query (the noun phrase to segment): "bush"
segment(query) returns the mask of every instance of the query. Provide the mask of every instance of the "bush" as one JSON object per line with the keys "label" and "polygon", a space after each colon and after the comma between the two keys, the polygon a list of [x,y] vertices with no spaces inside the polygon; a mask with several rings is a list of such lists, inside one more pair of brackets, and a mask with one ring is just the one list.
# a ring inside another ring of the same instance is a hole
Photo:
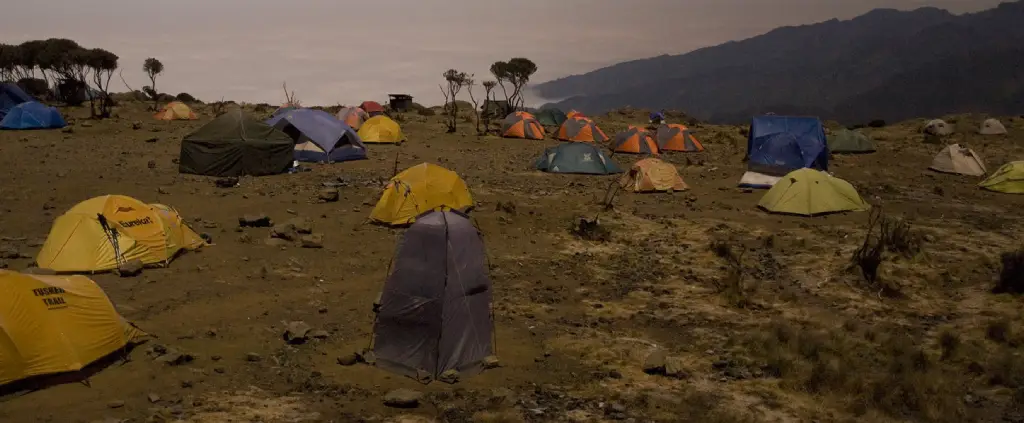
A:
{"label": "bush", "polygon": [[570,232],[578,237],[589,241],[606,242],[611,240],[611,233],[608,229],[601,225],[597,218],[591,220],[584,218],[579,218],[570,226]]}
{"label": "bush", "polygon": [[186,103],[198,103],[200,102],[196,98],[189,94],[182,92],[184,93],[180,93],[174,98],[178,101]]}
{"label": "bush", "polygon": [[992,290],[993,293],[1003,293],[1020,294],[1024,293],[1024,249],[1020,249],[1012,252],[1006,252],[1001,255],[1002,267],[998,283]]}

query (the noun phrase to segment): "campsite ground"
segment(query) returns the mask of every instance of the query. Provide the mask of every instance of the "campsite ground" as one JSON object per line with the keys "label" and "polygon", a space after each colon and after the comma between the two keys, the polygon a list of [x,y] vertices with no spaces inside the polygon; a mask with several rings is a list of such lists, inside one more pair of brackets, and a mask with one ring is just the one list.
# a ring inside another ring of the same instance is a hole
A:
{"label": "campsite ground", "polygon": [[[410,140],[402,146],[370,146],[370,160],[317,167],[310,172],[243,180],[237,188],[217,188],[212,179],[178,174],[176,162],[181,137],[210,119],[210,108],[199,106],[200,122],[152,121],[142,104],[128,104],[113,120],[87,121],[85,109],[66,110],[74,132],[1,132],[0,235],[23,253],[33,256],[54,218],[80,200],[113,192],[176,207],[195,228],[213,236],[214,245],[135,278],[95,275],[124,316],[159,338],[133,351],[130,362],[114,364],[93,376],[88,385],[73,383],[0,400],[0,422],[187,421],[209,422],[390,421],[738,421],[1021,421],[1024,377],[1020,299],[988,293],[999,271],[999,253],[1020,247],[1022,197],[977,190],[975,178],[930,173],[926,168],[942,146],[924,143],[916,121],[867,131],[877,140],[877,154],[835,157],[830,170],[855,184],[862,196],[890,216],[906,218],[924,245],[908,258],[889,255],[881,267],[882,286],[867,286],[856,273],[845,271],[866,230],[868,212],[810,218],[770,215],[756,208],[761,193],[736,189],[746,142],[740,127],[695,126],[707,152],[664,156],[678,166],[691,191],[651,195],[620,193],[611,212],[598,205],[613,178],[535,173],[528,165],[542,150],[556,142],[476,137],[467,123],[455,134],[444,134],[441,118],[406,114],[404,126]],[[381,288],[399,231],[364,222],[397,159],[399,168],[430,161],[459,172],[471,188],[477,207],[471,214],[484,233],[494,279],[497,346],[502,367],[453,385],[435,383],[428,386],[363,365],[341,366],[336,359],[368,346],[372,303]],[[323,250],[264,246],[268,229],[237,229],[239,215],[263,212],[279,222],[297,216],[311,218],[326,240]],[[1024,155],[1024,119],[1004,119],[1012,136],[953,135],[986,158],[990,169]],[[326,339],[291,347],[282,340],[283,322],[303,321],[330,334]],[[395,387],[427,392],[425,404],[409,411],[386,408],[380,398]],[[579,216],[596,217],[612,233],[609,241],[585,241],[568,231]],[[156,343],[195,355],[195,361],[174,367],[151,359],[145,352]],[[645,120],[643,111],[628,111],[595,118],[608,134]],[[656,346],[668,352],[672,376],[644,374],[643,361]],[[340,202],[318,203],[315,196],[324,181],[342,182]],[[722,259],[728,249],[741,256],[743,270],[737,273]],[[981,122],[981,116],[960,116],[961,135]],[[6,261],[15,270],[30,266],[31,258]],[[615,155],[624,167],[637,158]]]}

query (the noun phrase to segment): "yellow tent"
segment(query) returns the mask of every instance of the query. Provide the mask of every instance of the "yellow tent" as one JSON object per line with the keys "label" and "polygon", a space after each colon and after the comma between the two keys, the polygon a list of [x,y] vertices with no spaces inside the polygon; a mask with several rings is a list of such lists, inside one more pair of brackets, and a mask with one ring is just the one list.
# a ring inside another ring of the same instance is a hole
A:
{"label": "yellow tent", "polygon": [[358,134],[361,140],[365,143],[400,143],[407,140],[398,123],[384,115],[379,115],[366,120],[358,130]]}
{"label": "yellow tent", "polygon": [[992,191],[1013,194],[1024,194],[1024,161],[1016,161],[1005,164],[990,176],[977,185],[980,187]]}
{"label": "yellow tent", "polygon": [[175,101],[166,105],[158,112],[153,117],[159,120],[193,120],[198,119],[195,113],[185,104],[179,101]]}
{"label": "yellow tent", "polygon": [[371,213],[370,218],[378,222],[393,225],[411,224],[419,215],[435,209],[447,208],[465,211],[472,207],[473,203],[470,193],[465,183],[456,173],[442,167],[427,163],[423,163],[405,170],[392,178],[386,187],[380,199]]}
{"label": "yellow tent", "polygon": [[102,290],[91,280],[83,276],[52,276],[30,275],[0,269],[0,386],[35,376],[78,371],[89,364],[113,353],[129,344],[141,341],[145,334],[123,320]]}
{"label": "yellow tent", "polygon": [[763,196],[758,205],[769,212],[809,216],[846,211],[863,211],[871,208],[859,195],[850,183],[823,172],[808,168],[804,168],[791,172],[782,178]]}
{"label": "yellow tent", "polygon": [[52,269],[59,272],[95,272],[115,269],[118,265],[118,257],[124,261],[138,259],[147,264],[167,264],[180,250],[196,250],[206,243],[190,228],[185,224],[177,212],[168,206],[157,204],[145,204],[133,198],[119,195],[107,195],[86,200],[73,207],[55,220],[47,239],[37,257],[39,267]]}

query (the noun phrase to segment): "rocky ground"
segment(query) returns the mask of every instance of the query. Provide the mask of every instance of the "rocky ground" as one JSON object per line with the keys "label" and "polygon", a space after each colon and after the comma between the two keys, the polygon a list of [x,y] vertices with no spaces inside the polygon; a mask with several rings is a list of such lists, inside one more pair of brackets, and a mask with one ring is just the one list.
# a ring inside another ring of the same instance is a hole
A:
{"label": "rocky ground", "polygon": [[[923,120],[867,130],[878,142],[877,154],[834,157],[831,170],[887,215],[910,223],[908,247],[885,254],[878,281],[869,283],[849,268],[852,254],[864,242],[869,212],[806,218],[767,214],[756,207],[762,192],[734,188],[744,168],[745,137],[741,127],[695,125],[707,152],[663,156],[677,166],[692,190],[667,194],[618,194],[610,211],[600,203],[614,177],[552,175],[532,171],[531,161],[554,142],[478,137],[467,122],[454,134],[445,134],[441,117],[409,113],[402,120],[410,141],[401,146],[371,146],[370,160],[312,167],[310,172],[242,180],[237,187],[219,188],[214,179],[177,174],[179,139],[211,118],[211,106],[197,106],[201,121],[155,122],[142,104],[127,104],[109,121],[86,120],[87,109],[66,109],[71,125],[66,131],[1,131],[0,233],[10,269],[27,268],[55,217],[84,198],[115,193],[175,206],[198,231],[211,235],[214,245],[133,278],[94,276],[124,316],[157,337],[82,383],[0,398],[0,422],[327,422],[752,421],[1024,421],[1024,334],[1020,298],[989,293],[1000,272],[1000,253],[1020,248],[1024,197],[980,191],[974,178],[931,173],[926,168],[943,145],[929,143],[916,131]],[[458,383],[426,385],[352,361],[351,354],[368,346],[372,320],[371,310],[401,231],[368,224],[366,219],[397,159],[399,169],[429,161],[459,172],[467,182],[478,205],[471,215],[484,232],[494,280],[497,347],[502,366]],[[973,134],[982,116],[956,116],[960,134],[942,142],[965,142],[986,159],[990,170],[1024,156],[1024,119],[1004,118],[1011,136],[984,137]],[[322,236],[319,245],[270,241],[270,228],[239,228],[239,216],[264,214],[277,223],[291,220]],[[595,118],[608,134],[647,120],[643,111],[626,110]],[[598,218],[604,237],[580,238],[570,230],[579,218]],[[324,186],[338,187],[339,201],[320,200]],[[614,155],[626,167],[639,157]],[[302,339],[286,343],[285,331]]]}

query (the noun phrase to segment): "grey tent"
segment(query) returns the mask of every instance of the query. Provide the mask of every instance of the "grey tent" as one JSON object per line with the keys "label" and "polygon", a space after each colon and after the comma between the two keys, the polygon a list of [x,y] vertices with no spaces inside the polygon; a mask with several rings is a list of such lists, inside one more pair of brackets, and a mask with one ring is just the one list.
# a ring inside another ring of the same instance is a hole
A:
{"label": "grey tent", "polygon": [[845,129],[841,129],[832,136],[828,137],[827,141],[830,152],[839,154],[850,153],[870,153],[876,151],[874,144],[868,136],[858,131],[854,131]]}
{"label": "grey tent", "polygon": [[390,274],[385,284],[374,326],[373,351],[378,367],[426,382],[437,379],[446,380],[445,373],[457,372],[461,376],[470,376],[482,371],[484,359],[493,354],[491,305],[492,295],[486,255],[482,238],[473,224],[461,213],[454,211],[433,211],[420,216],[405,233],[399,243]]}
{"label": "grey tent", "polygon": [[593,143],[585,142],[570,142],[546,149],[541,157],[534,162],[534,167],[539,170],[552,173],[567,173],[604,175],[622,173],[622,169],[610,158]]}
{"label": "grey tent", "polygon": [[991,118],[984,121],[979,130],[979,134],[984,135],[1002,135],[1007,134],[1007,130],[1003,124],[999,120]]}
{"label": "grey tent", "polygon": [[217,176],[267,175],[285,173],[291,167],[294,154],[294,142],[287,134],[256,120],[238,109],[227,112],[182,139],[178,170],[182,173]]}

